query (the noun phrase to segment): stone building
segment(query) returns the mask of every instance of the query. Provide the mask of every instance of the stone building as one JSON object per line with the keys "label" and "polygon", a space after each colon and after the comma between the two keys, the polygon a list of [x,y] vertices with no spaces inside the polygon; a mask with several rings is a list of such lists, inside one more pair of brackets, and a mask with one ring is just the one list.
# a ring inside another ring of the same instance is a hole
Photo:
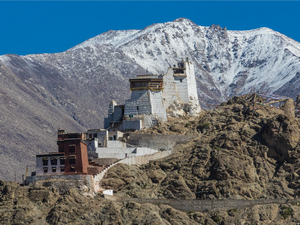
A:
{"label": "stone building", "polygon": [[123,159],[128,157],[132,157],[153,154],[158,152],[158,151],[148,147],[141,147],[129,145],[122,141],[123,133],[119,131],[110,131],[103,129],[92,129],[87,131],[87,138],[86,142],[88,150],[88,155],[90,160],[95,161],[94,158],[106,158],[107,160],[114,159]]}
{"label": "stone building", "polygon": [[112,101],[109,106],[108,115],[104,122],[104,129],[125,131],[128,130],[139,130],[143,128],[154,126],[161,121],[166,121],[168,116],[189,115],[193,116],[198,114],[201,110],[198,98],[197,91],[196,82],[193,63],[188,60],[188,57],[185,61],[183,60],[173,67],[169,67],[165,75],[138,75],[137,78],[129,79],[130,84],[131,98],[125,101],[125,105],[118,105],[116,101]]}
{"label": "stone building", "polygon": [[58,148],[58,152],[53,152],[46,154],[42,154],[36,155],[36,169],[35,176],[54,175],[61,175],[84,174],[96,174],[105,168],[101,165],[98,165],[94,163],[90,164],[88,160],[88,154],[86,140],[86,133],[67,133],[63,130],[58,130],[58,138],[57,142]]}

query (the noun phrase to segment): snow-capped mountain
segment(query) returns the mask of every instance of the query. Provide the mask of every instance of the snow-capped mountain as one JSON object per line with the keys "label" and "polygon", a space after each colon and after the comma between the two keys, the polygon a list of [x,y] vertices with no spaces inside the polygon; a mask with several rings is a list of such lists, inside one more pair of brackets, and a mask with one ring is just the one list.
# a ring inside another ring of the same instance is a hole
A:
{"label": "snow-capped mountain", "polygon": [[[284,35],[267,28],[263,28],[247,31],[230,31],[215,25],[208,27],[199,26],[187,19],[180,18],[174,21],[161,24],[154,24],[142,30],[115,31],[111,31],[101,34],[78,45],[71,49],[72,50],[88,47],[93,47],[103,44],[110,44],[121,51],[136,62],[137,64],[153,73],[164,73],[166,68],[175,64],[177,60],[188,57],[194,62],[197,68],[196,73],[198,80],[198,90],[202,99],[223,100],[230,95],[241,94],[259,90],[264,92],[279,93],[283,92],[284,85],[292,80],[300,70],[299,58],[300,56],[300,44]],[[289,96],[294,98],[296,93]]]}
{"label": "snow-capped mountain", "polygon": [[[0,117],[0,137],[15,141],[15,143],[6,141],[0,145],[0,150],[5,156],[0,158],[0,165],[15,165],[19,167],[27,163],[34,164],[34,152],[44,152],[55,151],[55,133],[59,126],[70,131],[87,128],[99,128],[103,126],[103,119],[106,115],[109,102],[114,99],[123,104],[129,96],[129,78],[148,72],[155,74],[164,74],[169,66],[173,66],[177,61],[187,57],[194,63],[197,81],[199,98],[204,109],[206,104],[219,103],[225,100],[228,96],[258,91],[280,94],[295,98],[299,94],[300,76],[300,44],[282,34],[267,28],[262,28],[246,31],[230,31],[215,25],[208,27],[199,26],[188,19],[180,18],[172,22],[153,24],[141,30],[109,31],[92,38],[64,52],[53,54],[40,54],[23,56],[13,55],[6,55],[0,56]],[[0,178],[11,177],[14,171],[1,170]],[[16,161],[20,155],[12,155],[11,152],[23,152],[22,160]],[[24,150],[29,148],[28,141],[32,150],[30,154]]]}

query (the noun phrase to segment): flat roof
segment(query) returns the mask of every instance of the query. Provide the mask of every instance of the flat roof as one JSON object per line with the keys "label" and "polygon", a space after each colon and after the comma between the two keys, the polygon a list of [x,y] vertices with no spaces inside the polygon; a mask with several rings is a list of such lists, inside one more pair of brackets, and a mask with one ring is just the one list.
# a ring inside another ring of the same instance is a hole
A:
{"label": "flat roof", "polygon": [[37,154],[36,157],[42,157],[57,156],[64,156],[65,154],[64,153],[56,152],[49,152],[51,153],[41,154]]}

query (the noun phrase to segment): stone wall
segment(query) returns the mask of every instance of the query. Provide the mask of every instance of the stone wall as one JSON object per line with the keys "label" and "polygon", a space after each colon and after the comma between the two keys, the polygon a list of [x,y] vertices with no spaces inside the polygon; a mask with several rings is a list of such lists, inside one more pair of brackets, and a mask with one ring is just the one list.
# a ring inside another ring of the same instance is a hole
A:
{"label": "stone wall", "polygon": [[148,90],[133,90],[131,94],[131,99],[125,101],[125,110],[124,115],[132,115],[147,114],[151,114],[150,94],[150,91]]}
{"label": "stone wall", "polygon": [[152,134],[143,134],[133,133],[127,132],[129,133],[124,133],[124,137],[127,139],[127,143],[134,146],[140,146],[147,147],[159,150],[173,150],[176,144],[178,144],[186,142],[192,139],[193,137],[194,136],[182,135],[172,135]]}
{"label": "stone wall", "polygon": [[166,157],[167,156],[172,154],[172,151],[161,151],[163,152],[158,152],[150,155],[140,156],[126,158],[115,163],[106,168],[94,177],[94,188],[95,192],[102,190],[99,184],[106,173],[111,167],[117,164],[122,163],[132,165],[139,165],[149,163],[150,160],[154,160]]}
{"label": "stone wall", "polygon": [[175,199],[163,199],[129,198],[121,198],[119,197],[115,198],[111,197],[110,200],[123,201],[134,201],[140,203],[149,203],[157,205],[162,204],[168,205],[176,209],[183,211],[195,211],[218,210],[227,210],[235,208],[242,208],[251,206],[255,205],[270,204],[272,203],[283,204],[290,202],[295,202],[300,200],[298,199],[269,199],[247,200],[232,200],[228,199],[224,200],[193,200],[179,199],[181,200]]}
{"label": "stone wall", "polygon": [[129,157],[119,161],[118,163],[121,163],[131,165],[140,165],[149,163],[150,160],[154,160],[158,159],[163,158],[170,155],[173,152],[171,151],[163,151],[149,155],[137,156],[133,157]]}
{"label": "stone wall", "polygon": [[92,175],[48,175],[44,176],[33,176],[27,177],[26,181],[26,185],[28,185],[36,187],[42,186],[43,187],[53,187],[58,189],[61,194],[66,192],[67,191],[71,188],[80,188],[84,186],[88,187],[90,192],[94,192],[94,179]]}

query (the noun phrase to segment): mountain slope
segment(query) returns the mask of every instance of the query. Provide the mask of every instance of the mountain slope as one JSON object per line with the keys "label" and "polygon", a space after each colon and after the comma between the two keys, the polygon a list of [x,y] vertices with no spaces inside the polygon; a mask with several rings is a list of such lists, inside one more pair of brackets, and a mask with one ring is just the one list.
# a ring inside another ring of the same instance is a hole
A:
{"label": "mountain slope", "polygon": [[[47,152],[56,150],[55,141],[56,130],[61,127],[71,131],[79,131],[89,128],[98,128],[103,126],[103,119],[106,115],[109,102],[114,99],[123,104],[130,94],[128,78],[134,77],[138,74],[149,73],[161,74],[165,73],[168,67],[174,65],[177,61],[187,57],[194,63],[199,95],[203,109],[208,104],[215,104],[224,101],[228,96],[256,91],[270,92],[295,98],[298,93],[298,88],[300,81],[300,44],[284,35],[267,28],[263,28],[247,31],[230,31],[215,25],[208,27],[199,26],[187,19],[180,18],[172,22],[151,25],[141,30],[109,31],[88,40],[62,53],[29,55],[25,56],[11,55],[0,56],[1,73],[0,100],[11,99],[1,107],[0,118],[6,118],[1,120],[2,147],[3,151],[0,163],[7,166],[7,172],[0,173],[0,178],[12,179],[16,163],[19,170],[29,164],[33,167],[35,162],[34,156],[38,151]],[[45,123],[49,128],[49,134],[42,128],[38,129],[35,127]],[[29,154],[27,148],[33,149],[24,162],[20,162],[23,154]],[[39,122],[33,115],[39,111],[43,122]],[[17,147],[11,145],[12,140],[17,140],[22,137]],[[34,140],[30,139],[37,130],[38,134]],[[22,122],[15,124],[16,118],[22,118]],[[9,106],[14,98],[15,108]],[[24,105],[30,110],[23,110]]]}

